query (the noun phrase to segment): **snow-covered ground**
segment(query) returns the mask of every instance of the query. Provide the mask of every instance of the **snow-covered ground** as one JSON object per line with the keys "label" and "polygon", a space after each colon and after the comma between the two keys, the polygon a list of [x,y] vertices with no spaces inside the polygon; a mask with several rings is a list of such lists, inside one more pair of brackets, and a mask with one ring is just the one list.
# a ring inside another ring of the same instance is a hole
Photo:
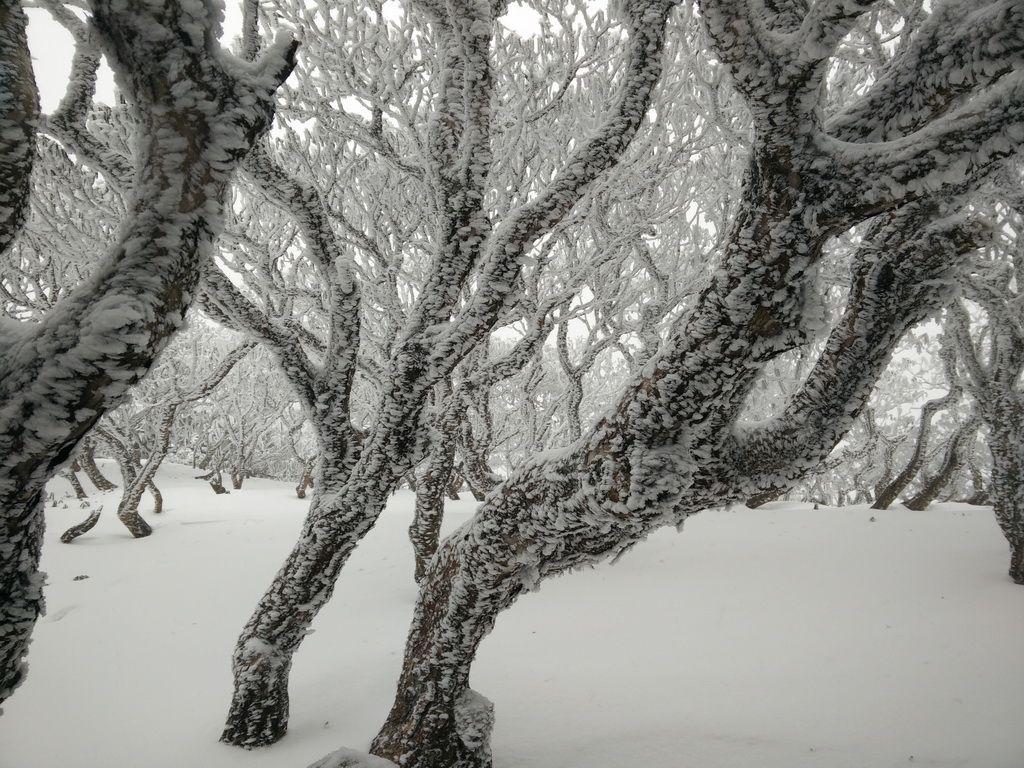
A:
{"label": "snow-covered ground", "polygon": [[[548,582],[500,618],[474,669],[473,686],[496,703],[495,768],[884,768],[895,766],[1023,768],[1024,736],[1019,714],[1024,682],[1024,591],[1004,576],[1009,554],[988,509],[943,504],[924,512],[819,509],[777,503],[761,510],[710,511],[688,521],[683,535],[663,530],[615,564]],[[159,481],[167,506],[150,539],[132,540],[113,515],[117,492],[105,495],[108,512],[93,531],[69,546],[57,542],[62,529],[86,516],[61,480],[52,484],[59,503],[47,509],[48,615],[37,625],[28,681],[6,705],[0,721],[0,768],[300,768],[341,745],[365,750],[389,707],[415,592],[407,530],[413,496],[401,491],[347,566],[335,596],[297,656],[291,683],[292,717],[288,738],[273,748],[247,753],[216,743],[230,691],[229,657],[236,633],[290,547],[306,507],[286,484],[255,480],[229,495],[217,497],[185,467],[170,466]],[[475,506],[468,500],[449,505],[448,527],[464,522]]]}

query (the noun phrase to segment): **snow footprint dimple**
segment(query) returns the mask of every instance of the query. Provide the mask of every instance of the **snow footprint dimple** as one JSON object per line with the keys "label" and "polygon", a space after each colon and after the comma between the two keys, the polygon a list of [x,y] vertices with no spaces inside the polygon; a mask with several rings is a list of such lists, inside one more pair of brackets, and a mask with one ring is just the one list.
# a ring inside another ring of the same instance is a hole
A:
{"label": "snow footprint dimple", "polygon": [[64,618],[78,606],[76,605],[71,605],[62,608],[48,615],[44,620],[46,622],[58,622]]}

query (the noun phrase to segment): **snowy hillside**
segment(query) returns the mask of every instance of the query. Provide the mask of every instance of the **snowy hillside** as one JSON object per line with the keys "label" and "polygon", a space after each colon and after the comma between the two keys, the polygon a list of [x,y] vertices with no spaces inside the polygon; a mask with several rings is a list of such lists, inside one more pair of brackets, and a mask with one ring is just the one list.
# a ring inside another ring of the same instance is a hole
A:
{"label": "snowy hillside", "polygon": [[[473,686],[496,703],[494,746],[496,768],[885,768],[892,766],[1019,768],[1024,764],[1024,742],[1016,707],[1024,678],[1019,652],[1024,632],[1024,592],[1005,577],[1006,545],[988,509],[947,504],[922,512],[831,509],[775,504],[760,510],[711,511],[690,520],[682,534],[662,530],[616,564],[553,581],[500,617],[474,668]],[[290,733],[280,745],[250,754],[216,743],[230,695],[230,651],[241,626],[291,545],[305,508],[286,484],[252,479],[243,490],[217,497],[185,467],[170,466],[159,481],[167,505],[148,539],[132,540],[113,515],[117,492],[104,495],[108,511],[94,530],[70,546],[57,542],[62,530],[86,516],[61,480],[52,483],[58,504],[47,508],[48,613],[36,630],[30,656],[31,673],[0,719],[0,768],[288,768],[300,768],[341,745],[365,750],[390,706],[414,594],[411,548],[406,539],[413,495],[401,491],[348,564],[332,601],[295,659]],[[448,528],[467,519],[475,505],[467,497],[449,507]]]}

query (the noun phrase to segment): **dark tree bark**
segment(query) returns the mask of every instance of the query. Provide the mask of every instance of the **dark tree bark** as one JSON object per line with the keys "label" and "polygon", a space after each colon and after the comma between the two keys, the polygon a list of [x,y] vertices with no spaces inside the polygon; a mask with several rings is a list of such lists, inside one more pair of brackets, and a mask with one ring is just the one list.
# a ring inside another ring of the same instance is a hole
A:
{"label": "dark tree bark", "polygon": [[304,499],[306,496],[307,489],[313,486],[313,475],[314,469],[312,465],[304,465],[301,477],[296,487],[296,494],[299,499]]}
{"label": "dark tree bark", "polygon": [[220,470],[214,470],[204,475],[200,476],[196,479],[202,479],[208,481],[215,494],[220,495],[230,493],[223,484],[222,478],[222,474]]}
{"label": "dark tree bark", "polygon": [[0,179],[4,180],[0,188],[0,255],[7,250],[21,231],[29,211],[30,179],[35,157],[35,135],[39,112],[39,99],[29,51],[26,30],[27,21],[20,2],[5,0],[0,6]]}
{"label": "dark tree bark", "polygon": [[150,481],[148,484],[148,489],[152,495],[154,504],[153,513],[156,514],[161,514],[163,511],[163,499],[162,494],[154,482]]}
{"label": "dark tree bark", "polygon": [[90,481],[99,491],[103,492],[115,489],[117,485],[106,478],[100,470],[95,461],[95,451],[96,447],[95,442],[92,438],[88,437],[83,440],[83,449],[80,453],[78,459],[83,470]]}
{"label": "dark tree bark", "polygon": [[62,475],[71,485],[77,500],[88,498],[84,488],[78,478],[74,468],[72,467],[63,472]]}

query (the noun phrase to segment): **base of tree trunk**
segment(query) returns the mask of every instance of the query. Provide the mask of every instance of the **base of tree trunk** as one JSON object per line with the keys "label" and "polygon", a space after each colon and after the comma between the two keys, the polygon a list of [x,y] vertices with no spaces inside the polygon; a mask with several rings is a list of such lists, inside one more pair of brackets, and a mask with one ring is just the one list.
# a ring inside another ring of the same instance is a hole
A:
{"label": "base of tree trunk", "polygon": [[134,538],[141,538],[149,536],[153,532],[151,527],[139,514],[137,510],[130,509],[117,512],[118,519],[126,526]]}
{"label": "base of tree trunk", "polygon": [[1011,546],[1011,559],[1009,571],[1010,578],[1015,584],[1024,585],[1024,542],[1015,546]]}
{"label": "base of tree trunk", "polygon": [[390,718],[372,744],[371,753],[389,760],[405,768],[492,768],[491,738],[494,722],[493,704],[486,698],[470,689],[465,689],[458,698],[452,716],[445,718],[443,723],[412,719],[396,726],[394,718]]}
{"label": "base of tree trunk", "polygon": [[219,740],[224,743],[248,749],[268,746],[280,740],[287,734],[289,710],[288,679],[290,660],[282,662],[269,653],[255,652],[241,654],[237,652],[234,663],[235,681],[234,693],[224,729]]}

